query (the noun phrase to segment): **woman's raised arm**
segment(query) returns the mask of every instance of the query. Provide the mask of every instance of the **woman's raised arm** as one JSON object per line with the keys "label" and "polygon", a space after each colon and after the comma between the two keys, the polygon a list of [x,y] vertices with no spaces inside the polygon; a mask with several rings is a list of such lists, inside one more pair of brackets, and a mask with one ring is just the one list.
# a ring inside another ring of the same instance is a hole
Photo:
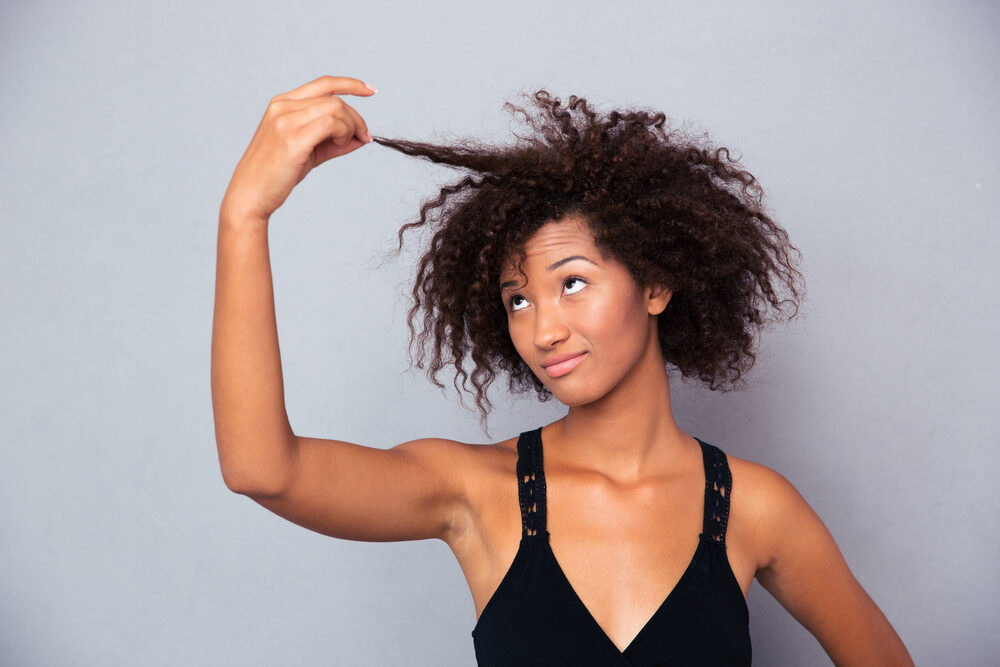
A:
{"label": "woman's raised arm", "polygon": [[380,541],[444,537],[457,524],[464,497],[461,475],[452,474],[470,447],[457,442],[437,439],[414,440],[386,451],[339,441],[297,437],[292,430],[286,413],[267,239],[269,218],[310,170],[325,161],[360,148],[371,139],[362,117],[336,94],[372,95],[373,91],[357,78],[321,77],[290,92],[272,98],[248,148],[236,168],[220,208],[211,379],[216,438],[223,478],[230,490],[247,495],[285,518],[325,534],[350,539]]}

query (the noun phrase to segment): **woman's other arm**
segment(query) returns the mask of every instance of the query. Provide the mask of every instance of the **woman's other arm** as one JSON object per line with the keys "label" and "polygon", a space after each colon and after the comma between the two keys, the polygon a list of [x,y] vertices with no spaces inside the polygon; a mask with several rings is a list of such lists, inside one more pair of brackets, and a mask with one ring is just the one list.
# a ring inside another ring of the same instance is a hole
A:
{"label": "woman's other arm", "polygon": [[333,94],[371,94],[361,81],[344,77],[323,77],[272,99],[247,151],[239,163],[220,208],[211,379],[217,448],[224,482],[231,490],[248,496],[287,519],[327,535],[349,539],[382,541],[447,537],[458,524],[465,497],[460,470],[471,446],[444,439],[415,440],[386,450],[337,441],[295,436],[287,418],[276,323],[267,234],[270,215],[314,166],[365,145],[368,135],[361,116]]}
{"label": "woman's other arm", "polygon": [[755,466],[753,510],[758,517],[755,544],[759,558],[756,578],[789,613],[816,637],[835,665],[842,667],[912,667],[914,663],[902,641],[886,617],[853,575],[833,537],[820,518],[792,484],[777,472],[764,466]]}

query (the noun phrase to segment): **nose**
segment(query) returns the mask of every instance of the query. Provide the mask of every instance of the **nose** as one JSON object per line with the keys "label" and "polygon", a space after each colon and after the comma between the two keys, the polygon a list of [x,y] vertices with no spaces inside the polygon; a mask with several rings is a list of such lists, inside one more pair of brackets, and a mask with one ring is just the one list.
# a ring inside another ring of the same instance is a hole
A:
{"label": "nose", "polygon": [[553,307],[545,308],[535,306],[535,319],[534,342],[537,347],[547,349],[568,338],[569,331],[557,308]]}

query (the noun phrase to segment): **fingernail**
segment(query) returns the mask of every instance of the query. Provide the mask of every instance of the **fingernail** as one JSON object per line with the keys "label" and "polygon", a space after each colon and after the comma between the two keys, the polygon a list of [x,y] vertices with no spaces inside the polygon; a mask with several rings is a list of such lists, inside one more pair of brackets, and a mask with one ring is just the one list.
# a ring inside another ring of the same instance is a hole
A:
{"label": "fingernail", "polygon": [[374,93],[377,93],[377,89],[366,83],[365,86]]}
{"label": "fingernail", "polygon": [[373,138],[370,132],[371,131],[366,131],[367,136],[368,138],[368,142],[372,142],[373,140]]}

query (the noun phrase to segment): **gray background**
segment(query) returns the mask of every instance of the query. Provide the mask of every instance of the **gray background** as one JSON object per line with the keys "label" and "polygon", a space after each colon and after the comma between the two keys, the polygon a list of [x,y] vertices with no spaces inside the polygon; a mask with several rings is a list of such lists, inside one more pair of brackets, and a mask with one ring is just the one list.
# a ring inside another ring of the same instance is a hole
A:
{"label": "gray background", "polygon": [[[682,428],[732,453],[771,466],[791,480],[829,526],[855,574],[892,622],[920,665],[989,665],[998,653],[997,409],[998,271],[998,14],[997,3],[757,3],[437,2],[197,3],[187,0],[155,7],[123,2],[5,2],[0,10],[0,186],[2,301],[0,513],[0,662],[4,665],[472,665],[472,598],[449,548],[443,542],[365,543],[329,539],[284,521],[224,487],[216,459],[209,382],[217,210],[228,181],[270,98],[323,74],[358,76],[379,88],[377,96],[353,101],[376,135],[422,139],[470,135],[504,140],[514,126],[502,103],[543,86],[560,96],[583,95],[603,109],[629,103],[660,109],[734,149],[764,185],[771,208],[804,254],[809,296],[800,320],[765,334],[750,390],[724,395],[677,381],[674,408]],[[562,416],[563,407],[493,394],[499,405],[486,437],[473,414],[407,367],[405,313],[414,252],[380,266],[380,258],[423,199],[459,175],[372,145],[310,173],[272,220],[271,251],[289,414],[296,433],[385,447],[431,434],[479,443],[502,439]],[[819,643],[755,583],[748,594],[756,665],[829,665]]]}

